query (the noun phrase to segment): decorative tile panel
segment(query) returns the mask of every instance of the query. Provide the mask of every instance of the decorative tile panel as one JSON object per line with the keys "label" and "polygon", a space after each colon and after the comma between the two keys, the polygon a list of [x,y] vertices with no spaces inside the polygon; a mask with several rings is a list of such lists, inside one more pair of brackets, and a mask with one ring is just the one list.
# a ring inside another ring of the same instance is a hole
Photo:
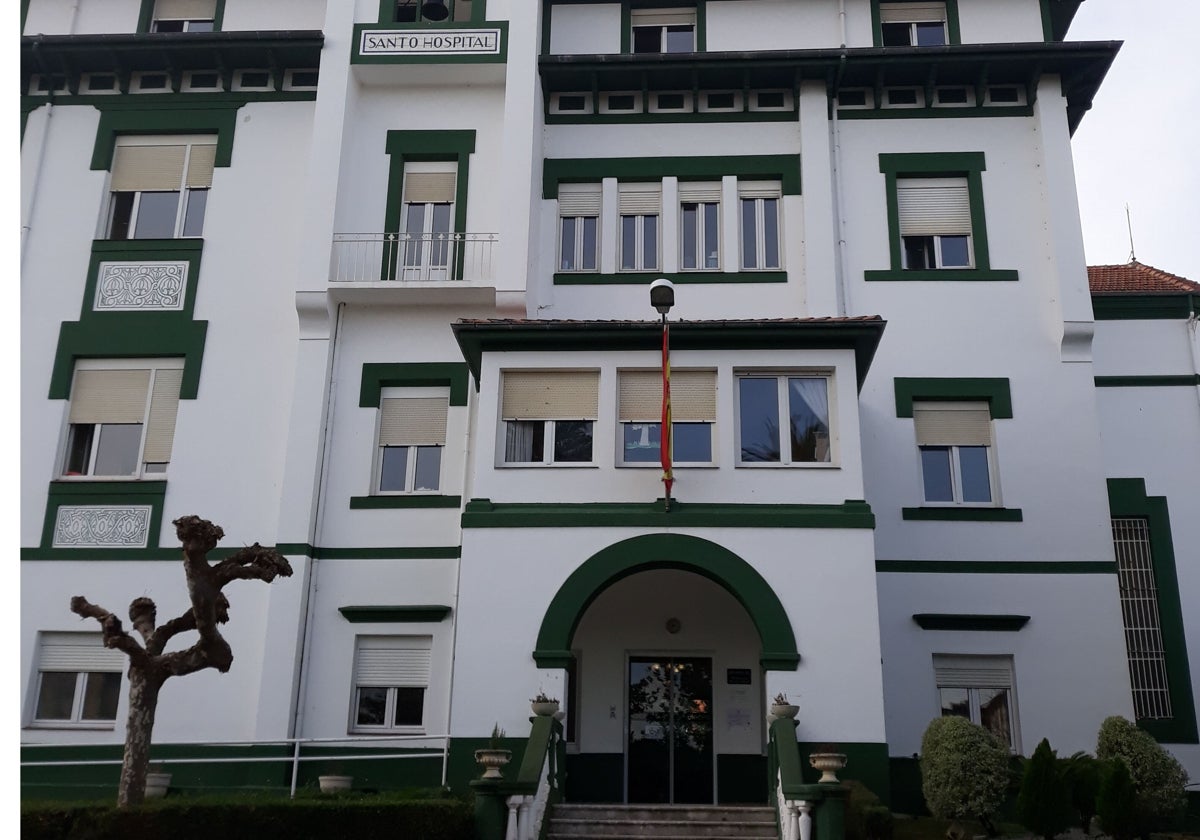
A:
{"label": "decorative tile panel", "polygon": [[186,261],[106,262],[99,264],[93,309],[97,311],[178,311],[183,309],[187,282],[188,265]]}
{"label": "decorative tile panel", "polygon": [[52,547],[57,548],[145,548],[148,543],[152,507],[148,505],[63,505],[57,509]]}

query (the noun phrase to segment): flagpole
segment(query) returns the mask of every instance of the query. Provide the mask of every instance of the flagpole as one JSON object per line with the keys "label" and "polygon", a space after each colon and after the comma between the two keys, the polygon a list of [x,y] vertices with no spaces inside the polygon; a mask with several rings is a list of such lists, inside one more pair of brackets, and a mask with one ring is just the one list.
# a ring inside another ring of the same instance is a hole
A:
{"label": "flagpole", "polygon": [[660,459],[663,470],[662,479],[664,486],[664,512],[670,512],[673,479],[672,461],[673,457],[673,443],[670,390],[670,355],[669,326],[667,316],[674,303],[674,286],[668,279],[660,278],[650,284],[651,303],[661,316],[662,332],[662,396],[660,432]]}

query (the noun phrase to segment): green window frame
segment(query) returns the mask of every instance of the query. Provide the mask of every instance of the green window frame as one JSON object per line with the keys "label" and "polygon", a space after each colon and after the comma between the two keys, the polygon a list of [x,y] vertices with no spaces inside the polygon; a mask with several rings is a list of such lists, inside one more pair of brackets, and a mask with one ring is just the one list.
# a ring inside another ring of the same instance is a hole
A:
{"label": "green window frame", "polygon": [[401,27],[412,26],[428,26],[432,24],[457,25],[461,26],[465,23],[474,25],[483,23],[486,19],[486,12],[487,0],[467,0],[471,3],[469,20],[463,21],[454,19],[454,15],[456,0],[444,0],[449,10],[449,16],[443,21],[427,21],[422,19],[420,10],[421,0],[417,1],[417,21],[400,23],[394,20],[394,11],[397,5],[396,0],[380,0],[379,5],[378,24]]}
{"label": "green window frame", "polygon": [[[137,32],[143,34],[151,33],[151,27],[153,23],[153,16],[156,0],[141,0],[137,28]],[[215,5],[212,32],[222,32],[223,18],[225,10],[226,0],[216,0]]]}
{"label": "green window frame", "polygon": [[[982,173],[986,168],[984,152],[958,152],[953,153],[885,153],[879,155],[879,169],[884,176],[888,226],[890,268],[885,270],[866,270],[863,277],[867,281],[953,281],[957,280],[1016,281],[1018,271],[991,269],[983,198]],[[905,269],[903,263],[898,192],[899,183],[906,178],[966,178],[971,219],[971,246],[974,256],[974,266],[969,268]]]}
{"label": "green window frame", "polygon": [[[944,0],[946,12],[946,27],[947,43],[951,45],[961,44],[958,4],[957,0]],[[881,6],[887,5],[894,2],[906,2],[906,0],[870,0],[873,46],[878,47],[883,47],[882,33]]]}

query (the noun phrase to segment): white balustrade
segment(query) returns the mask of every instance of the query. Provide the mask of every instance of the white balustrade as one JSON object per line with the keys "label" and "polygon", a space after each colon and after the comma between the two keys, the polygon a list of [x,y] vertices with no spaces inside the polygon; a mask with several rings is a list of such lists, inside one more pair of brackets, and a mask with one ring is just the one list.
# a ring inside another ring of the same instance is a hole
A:
{"label": "white balustrade", "polygon": [[494,272],[494,252],[499,237],[495,233],[445,233],[334,233],[331,257],[331,281],[338,282],[373,283],[407,282],[486,283],[492,281]]}

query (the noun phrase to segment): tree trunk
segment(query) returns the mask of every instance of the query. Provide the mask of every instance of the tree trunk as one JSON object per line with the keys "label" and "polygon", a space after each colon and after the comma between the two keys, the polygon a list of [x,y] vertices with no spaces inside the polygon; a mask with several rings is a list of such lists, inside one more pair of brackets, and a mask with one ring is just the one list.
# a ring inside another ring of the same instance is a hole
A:
{"label": "tree trunk", "polygon": [[130,667],[129,709],[123,761],[118,796],[118,807],[139,806],[144,800],[150,748],[158,698],[164,678],[147,674],[144,668]]}

